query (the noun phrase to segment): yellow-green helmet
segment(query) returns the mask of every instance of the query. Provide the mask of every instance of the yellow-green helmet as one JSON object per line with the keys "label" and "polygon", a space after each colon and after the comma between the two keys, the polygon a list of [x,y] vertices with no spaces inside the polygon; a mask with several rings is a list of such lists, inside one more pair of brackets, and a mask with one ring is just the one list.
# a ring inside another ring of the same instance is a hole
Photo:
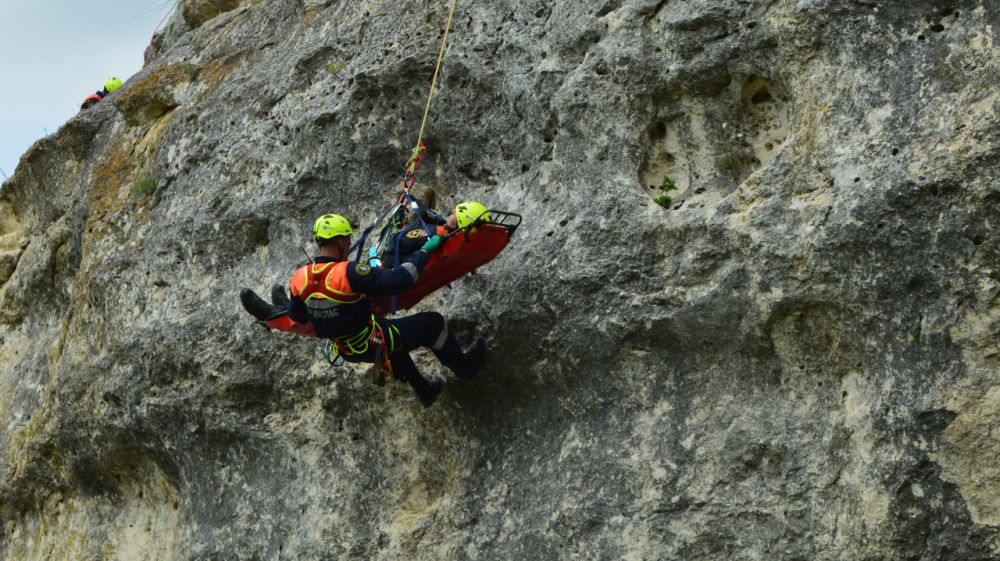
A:
{"label": "yellow-green helmet", "polygon": [[473,201],[469,201],[458,204],[455,209],[456,223],[459,228],[464,228],[481,219],[485,222],[491,222],[491,217],[486,206],[481,203]]}
{"label": "yellow-green helmet", "polygon": [[104,88],[108,90],[108,92],[113,92],[118,89],[122,86],[122,81],[116,77],[111,77],[106,80],[104,84]]}
{"label": "yellow-green helmet", "polygon": [[324,239],[331,239],[337,237],[352,235],[353,230],[348,220],[341,215],[333,214],[324,214],[315,221],[313,229],[315,240]]}

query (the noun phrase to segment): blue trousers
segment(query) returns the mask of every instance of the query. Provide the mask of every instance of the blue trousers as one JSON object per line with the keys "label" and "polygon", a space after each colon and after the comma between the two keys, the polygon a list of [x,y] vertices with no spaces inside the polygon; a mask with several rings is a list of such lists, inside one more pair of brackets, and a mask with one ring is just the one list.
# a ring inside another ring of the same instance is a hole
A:
{"label": "blue trousers", "polygon": [[[463,353],[457,340],[450,330],[444,317],[438,312],[424,312],[397,319],[376,318],[384,333],[389,352],[389,360],[395,376],[407,382],[422,399],[431,392],[430,382],[421,375],[409,354],[410,351],[423,347],[430,348],[439,361],[461,377],[464,363]],[[376,361],[375,350],[370,346],[365,352],[344,357],[349,363],[372,363]]]}

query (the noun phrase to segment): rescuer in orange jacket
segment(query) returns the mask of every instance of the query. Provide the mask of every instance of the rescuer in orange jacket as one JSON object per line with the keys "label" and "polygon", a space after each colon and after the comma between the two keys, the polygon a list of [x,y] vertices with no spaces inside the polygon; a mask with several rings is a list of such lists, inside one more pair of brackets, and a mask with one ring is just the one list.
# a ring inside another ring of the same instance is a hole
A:
{"label": "rescuer in orange jacket", "polygon": [[88,109],[102,100],[104,96],[103,92],[96,92],[86,97],[81,105],[81,110]]}
{"label": "rescuer in orange jacket", "polygon": [[122,84],[121,80],[115,77],[112,77],[105,81],[103,89],[92,94],[86,97],[81,105],[81,110],[88,109],[95,105],[112,92],[120,88]]}
{"label": "rescuer in orange jacket", "polygon": [[374,317],[368,295],[376,296],[401,293],[413,285],[425,267],[429,254],[438,248],[442,241],[439,235],[431,237],[399,267],[380,269],[363,262],[348,261],[353,230],[346,218],[332,213],[320,217],[314,224],[314,238],[320,249],[320,255],[294,273],[290,282],[289,316],[298,323],[312,323],[317,337],[331,339],[340,355],[350,362],[378,362],[380,353],[387,355],[395,376],[409,382],[426,408],[435,402],[444,385],[442,380],[429,381],[420,374],[408,353],[418,347],[428,347],[442,363],[461,378],[472,377],[486,360],[486,346],[479,337],[464,354],[442,315],[436,312],[425,312],[398,319]]}

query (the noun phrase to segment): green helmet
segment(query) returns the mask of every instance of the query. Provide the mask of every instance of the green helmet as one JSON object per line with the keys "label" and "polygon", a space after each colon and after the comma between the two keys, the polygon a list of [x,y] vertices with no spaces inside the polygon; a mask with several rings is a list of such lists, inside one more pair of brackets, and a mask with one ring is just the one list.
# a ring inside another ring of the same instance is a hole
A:
{"label": "green helmet", "polygon": [[458,228],[464,228],[480,219],[485,222],[491,222],[491,217],[486,206],[481,203],[472,201],[459,203],[455,209],[456,221]]}
{"label": "green helmet", "polygon": [[104,88],[108,90],[108,92],[113,92],[118,89],[122,86],[122,81],[116,77],[111,77],[106,80],[104,84]]}
{"label": "green helmet", "polygon": [[324,239],[331,239],[337,237],[348,236],[352,235],[353,230],[348,220],[341,215],[333,214],[324,214],[315,221],[313,228],[315,240]]}

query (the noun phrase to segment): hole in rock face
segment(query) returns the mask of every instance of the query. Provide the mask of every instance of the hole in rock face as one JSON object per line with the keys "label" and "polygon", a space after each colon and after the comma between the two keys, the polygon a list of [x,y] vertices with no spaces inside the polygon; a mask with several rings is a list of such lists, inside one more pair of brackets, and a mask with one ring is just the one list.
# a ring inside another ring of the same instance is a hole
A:
{"label": "hole in rock face", "polygon": [[919,34],[917,37],[917,40],[920,41],[925,41],[926,38],[925,37],[923,34]]}
{"label": "hole in rock face", "polygon": [[757,26],[757,22],[749,22],[746,24],[746,28],[749,29],[753,29]]}
{"label": "hole in rock face", "polygon": [[727,73],[713,77],[716,87],[695,89],[679,98],[671,95],[649,123],[641,167],[637,170],[639,183],[654,200],[672,200],[671,208],[704,188],[703,181],[722,179],[735,187],[757,170],[768,165],[779,155],[791,129],[792,103],[782,84],[757,75],[734,76]]}
{"label": "hole in rock face", "polygon": [[941,23],[936,23],[932,25],[931,25],[929,29],[933,32],[935,33],[939,33],[943,32],[945,28],[944,27]]}
{"label": "hole in rock face", "polygon": [[897,148],[893,148],[891,152],[892,155],[895,156],[899,154],[899,149]]}
{"label": "hole in rock face", "polygon": [[651,132],[651,137],[653,141],[658,141],[663,140],[666,136],[667,131],[666,124],[662,121],[658,121],[654,126]]}
{"label": "hole in rock face", "polygon": [[[743,80],[739,87],[743,105],[735,107],[731,120],[727,119],[730,125],[725,134],[742,134],[742,137],[728,138],[722,147],[743,144],[749,151],[743,159],[750,163],[752,168],[766,167],[776,157],[790,130],[791,114],[791,105],[787,94],[781,84],[760,76],[749,76]],[[754,169],[744,169],[737,176],[741,182]],[[732,150],[724,150],[720,148],[720,157],[731,155]]]}
{"label": "hole in rock face", "polygon": [[911,278],[908,282],[906,287],[908,291],[912,293],[921,291],[927,284],[926,280],[918,275]]}
{"label": "hole in rock face", "polygon": [[752,104],[757,105],[771,101],[773,98],[770,92],[766,89],[762,89],[756,93],[752,95],[750,100]]}
{"label": "hole in rock face", "polygon": [[559,224],[560,227],[564,227],[568,224],[568,220],[566,219],[564,219],[560,221]]}

